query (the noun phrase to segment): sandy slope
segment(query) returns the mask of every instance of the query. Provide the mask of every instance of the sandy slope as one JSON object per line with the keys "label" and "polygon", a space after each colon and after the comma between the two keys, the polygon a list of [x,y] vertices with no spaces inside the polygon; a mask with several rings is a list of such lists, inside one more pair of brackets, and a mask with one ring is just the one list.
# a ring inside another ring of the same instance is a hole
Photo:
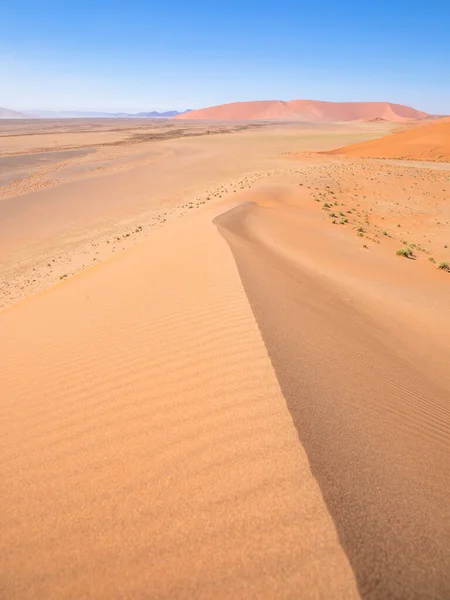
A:
{"label": "sandy slope", "polygon": [[353,577],[297,436],[228,249],[211,222],[214,215],[206,213],[163,229],[135,250],[0,315],[2,338],[0,357],[3,366],[1,440],[3,496],[0,577],[5,598],[262,598],[287,597],[302,589],[302,598],[329,598],[327,590],[334,589],[339,597],[357,598]]}
{"label": "sandy slope", "polygon": [[311,100],[303,100],[283,101],[270,101],[238,102],[195,110],[185,115],[179,115],[174,119],[185,120],[295,120],[321,122],[328,122],[382,119],[388,121],[399,122],[426,117],[427,113],[401,105],[384,102],[327,102]]}
{"label": "sandy slope", "polygon": [[416,127],[412,129],[377,139],[330,151],[329,154],[338,154],[351,157],[391,158],[421,160],[426,160],[450,162],[450,119],[446,118],[441,120]]}

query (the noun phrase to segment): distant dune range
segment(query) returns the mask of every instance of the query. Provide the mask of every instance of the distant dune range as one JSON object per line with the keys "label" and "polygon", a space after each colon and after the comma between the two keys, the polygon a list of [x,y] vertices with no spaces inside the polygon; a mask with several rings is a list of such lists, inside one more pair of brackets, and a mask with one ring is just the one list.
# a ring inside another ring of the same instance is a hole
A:
{"label": "distant dune range", "polygon": [[424,124],[402,132],[326,152],[328,154],[338,154],[353,157],[382,158],[391,158],[438,161],[446,162],[450,160],[450,118],[444,118],[435,122]]}
{"label": "distant dune range", "polygon": [[176,116],[175,119],[204,120],[291,120],[317,122],[334,122],[338,121],[375,120],[381,119],[393,122],[404,122],[430,117],[427,113],[406,106],[384,102],[330,102],[310,100],[299,100],[285,101],[275,100],[270,101],[236,102],[192,111],[187,114]]}
{"label": "distant dune range", "polygon": [[22,118],[124,118],[128,117],[169,118],[188,120],[219,120],[228,121],[238,120],[242,121],[251,120],[279,121],[332,122],[360,121],[369,122],[375,121],[406,122],[431,118],[429,114],[407,106],[385,102],[331,102],[311,100],[295,100],[289,101],[273,100],[263,101],[237,102],[196,110],[158,112],[154,111],[134,114],[123,113],[61,111],[28,111],[24,113],[0,107],[0,118],[7,119]]}

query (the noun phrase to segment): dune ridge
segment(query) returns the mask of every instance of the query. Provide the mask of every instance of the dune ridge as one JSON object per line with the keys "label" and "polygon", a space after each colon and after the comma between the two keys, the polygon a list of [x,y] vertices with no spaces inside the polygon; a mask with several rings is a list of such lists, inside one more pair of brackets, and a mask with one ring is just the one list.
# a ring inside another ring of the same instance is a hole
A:
{"label": "dune ridge", "polygon": [[61,598],[275,598],[302,588],[303,599],[325,598],[331,587],[343,598],[358,599],[354,578],[298,439],[238,276],[232,255],[212,224],[214,214],[204,212],[157,231],[143,244],[34,298],[0,313],[2,377],[0,440],[3,509],[0,515],[0,576],[2,595],[10,600]]}
{"label": "dune ridge", "polygon": [[176,116],[175,119],[200,120],[293,120],[317,122],[327,122],[381,119],[394,122],[404,122],[427,117],[427,113],[402,105],[385,102],[332,102],[309,100],[298,100],[286,101],[276,100],[270,101],[236,102],[192,111],[188,114]]}
{"label": "dune ridge", "polygon": [[396,133],[373,140],[356,144],[325,152],[325,153],[334,155],[338,154],[350,157],[379,158],[390,158],[416,160],[424,160],[450,162],[450,118],[444,118],[434,122],[421,125],[402,132]]}

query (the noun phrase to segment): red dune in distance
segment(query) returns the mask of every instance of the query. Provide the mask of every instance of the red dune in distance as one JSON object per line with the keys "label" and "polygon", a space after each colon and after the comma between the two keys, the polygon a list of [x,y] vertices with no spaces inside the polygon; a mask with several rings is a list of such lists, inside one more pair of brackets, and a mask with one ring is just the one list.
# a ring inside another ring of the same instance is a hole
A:
{"label": "red dune in distance", "polygon": [[351,157],[384,158],[392,158],[439,161],[445,162],[450,161],[450,118],[445,118],[434,122],[421,125],[405,131],[386,136],[366,142],[356,144],[327,152],[329,154],[339,154]]}
{"label": "red dune in distance", "polygon": [[365,120],[381,119],[394,122],[402,122],[425,118],[428,114],[410,107],[386,102],[330,102],[310,100],[300,100],[284,101],[276,100],[269,101],[236,102],[197,110],[175,117],[177,119],[200,120],[287,120],[321,122],[327,122]]}

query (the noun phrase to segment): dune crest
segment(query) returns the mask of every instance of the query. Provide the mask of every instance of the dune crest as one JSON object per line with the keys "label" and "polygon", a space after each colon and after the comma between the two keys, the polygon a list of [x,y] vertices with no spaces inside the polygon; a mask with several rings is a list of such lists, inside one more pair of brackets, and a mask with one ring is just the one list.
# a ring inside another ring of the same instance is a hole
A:
{"label": "dune crest", "polygon": [[192,111],[187,114],[174,117],[178,119],[201,120],[293,120],[317,122],[349,121],[360,120],[377,120],[381,119],[394,122],[402,122],[428,117],[427,113],[406,106],[384,102],[331,102],[311,100],[299,100],[285,101],[275,100],[266,101],[236,102]]}

